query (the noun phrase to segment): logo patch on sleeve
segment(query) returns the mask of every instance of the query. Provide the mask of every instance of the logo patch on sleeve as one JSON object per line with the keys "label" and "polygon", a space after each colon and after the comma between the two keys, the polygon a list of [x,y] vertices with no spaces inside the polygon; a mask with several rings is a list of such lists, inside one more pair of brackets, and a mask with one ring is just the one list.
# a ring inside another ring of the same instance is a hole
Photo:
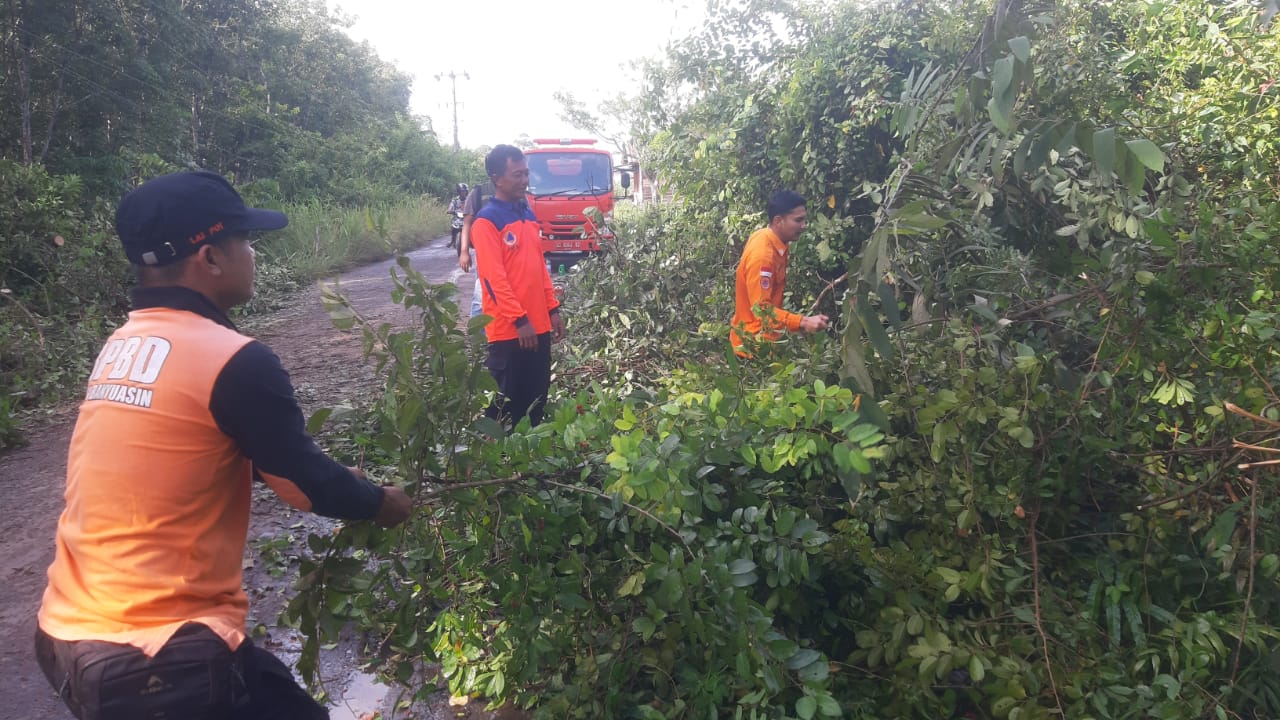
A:
{"label": "logo patch on sleeve", "polygon": [[514,247],[517,241],[517,237],[514,231],[508,230],[503,239],[505,244],[509,247]]}
{"label": "logo patch on sleeve", "polygon": [[760,271],[760,284],[761,288],[767,290],[771,288],[773,274],[771,268],[765,268]]}

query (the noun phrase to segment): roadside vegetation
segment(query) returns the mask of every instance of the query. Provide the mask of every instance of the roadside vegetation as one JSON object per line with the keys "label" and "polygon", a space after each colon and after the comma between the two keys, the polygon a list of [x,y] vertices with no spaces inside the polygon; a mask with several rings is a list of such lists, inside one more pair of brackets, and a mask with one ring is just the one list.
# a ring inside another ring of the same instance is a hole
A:
{"label": "roadside vegetation", "polygon": [[[436,684],[556,718],[1140,718],[1249,720],[1280,717],[1280,531],[1276,520],[1280,451],[1280,242],[1280,31],[1274,0],[975,1],[859,3],[746,0],[714,4],[705,27],[644,68],[644,91],[619,103],[642,162],[658,168],[676,203],[618,212],[618,243],[569,276],[570,341],[558,352],[547,422],[508,433],[476,417],[491,389],[477,323],[460,324],[455,288],[431,286],[402,263],[394,297],[423,316],[407,330],[367,324],[335,295],[325,298],[338,323],[358,331],[386,384],[341,445],[378,479],[403,484],[421,505],[414,521],[392,532],[357,523],[311,539],[287,618],[306,633],[303,674],[346,622],[365,630],[373,664],[425,696]],[[127,277],[109,227],[112,203],[138,179],[195,163],[232,173],[250,201],[287,210],[295,222],[261,246],[265,285],[282,288],[428,236],[451,185],[479,174],[475,155],[450,155],[404,115],[408,84],[363,48],[349,44],[317,3],[193,3],[183,12],[212,14],[226,32],[186,55],[157,40],[199,26],[165,4],[141,0],[121,6],[19,3],[1,10],[6,42],[4,104],[29,113],[30,123],[4,125],[0,223],[0,439],[15,441],[18,413],[76,387],[106,328],[119,320]],[[789,306],[822,310],[837,320],[832,333],[788,339],[744,362],[727,351],[733,266],[768,194],[784,186],[810,197],[811,227],[792,257]],[[109,93],[97,76],[140,53],[148,72],[119,73]],[[315,431],[335,417],[323,409],[311,419]]]}
{"label": "roadside vegetation", "polygon": [[[1280,32],[1265,5],[1246,2],[978,2],[800,5],[763,1],[717,6],[705,28],[647,69],[645,92],[632,101],[632,130],[676,193],[677,205],[620,214],[617,246],[572,274],[567,303],[571,340],[558,356],[547,422],[508,434],[476,417],[492,384],[478,359],[476,327],[460,331],[452,288],[431,287],[405,268],[397,297],[424,315],[417,329],[369,327],[331,296],[335,318],[358,329],[386,375],[386,390],[355,437],[361,454],[418,497],[418,519],[395,532],[354,525],[312,543],[289,614],[317,648],[349,619],[366,629],[376,665],[426,694],[432,682],[558,718],[1263,718],[1280,716],[1276,503],[1280,434],[1276,239],[1280,186]],[[816,306],[840,320],[834,333],[784,342],[746,363],[727,352],[733,266],[768,192],[784,185],[811,197],[813,221],[788,274],[792,308]]]}
{"label": "roadside vegetation", "polygon": [[345,20],[329,13],[319,0],[254,3],[229,0],[177,4],[159,0],[128,0],[124,2],[10,3],[0,9],[0,106],[7,110],[0,128],[0,281],[0,448],[20,442],[23,421],[77,392],[106,331],[123,320],[130,276],[113,231],[113,212],[118,199],[140,182],[166,172],[205,167],[230,177],[250,203],[285,210],[293,224],[261,242],[258,309],[275,304],[281,292],[333,271],[403,249],[446,232],[443,204],[457,182],[481,176],[479,154],[442,148],[430,128],[408,113],[409,79],[341,31]]}

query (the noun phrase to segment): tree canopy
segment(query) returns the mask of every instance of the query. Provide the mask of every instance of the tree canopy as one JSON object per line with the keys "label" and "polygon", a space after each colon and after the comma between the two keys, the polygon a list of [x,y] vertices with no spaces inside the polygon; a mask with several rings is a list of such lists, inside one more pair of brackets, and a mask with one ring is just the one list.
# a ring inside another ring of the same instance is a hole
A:
{"label": "tree canopy", "polygon": [[117,197],[133,181],[167,168],[204,167],[232,176],[239,184],[266,182],[281,200],[334,199],[344,202],[366,202],[402,194],[447,195],[455,182],[475,169],[469,154],[460,159],[442,148],[424,120],[409,113],[411,79],[345,34],[346,20],[329,12],[321,0],[215,0],[188,2],[153,0],[40,2],[17,0],[0,7],[0,33],[4,38],[1,100],[8,116],[0,126],[0,155],[27,164],[43,164],[51,173],[80,175],[88,192]]}
{"label": "tree canopy", "polygon": [[[324,539],[293,612],[317,638],[341,616],[376,628],[388,669],[407,679],[421,663],[438,662],[453,691],[524,701],[544,717],[737,718],[1260,718],[1280,715],[1276,612],[1280,604],[1280,538],[1274,520],[1280,429],[1276,227],[1280,222],[1280,29],[1265,2],[975,0],[817,3],[746,0],[711,3],[706,25],[645,69],[645,89],[629,103],[632,136],[674,190],[678,203],[620,219],[618,250],[588,265],[566,298],[575,348],[556,368],[565,389],[543,425],[484,442],[469,421],[467,399],[485,388],[483,373],[452,375],[466,390],[436,380],[445,368],[470,368],[463,339],[427,289],[410,281],[405,301],[427,312],[421,334],[374,335],[368,342],[394,369],[368,441],[430,508],[405,534],[352,532]],[[810,229],[790,253],[789,308],[819,307],[836,319],[837,332],[775,344],[748,363],[726,351],[734,264],[771,191],[795,187],[809,199]],[[575,115],[586,124],[617,113],[614,104]],[[363,552],[386,560],[370,578]]]}

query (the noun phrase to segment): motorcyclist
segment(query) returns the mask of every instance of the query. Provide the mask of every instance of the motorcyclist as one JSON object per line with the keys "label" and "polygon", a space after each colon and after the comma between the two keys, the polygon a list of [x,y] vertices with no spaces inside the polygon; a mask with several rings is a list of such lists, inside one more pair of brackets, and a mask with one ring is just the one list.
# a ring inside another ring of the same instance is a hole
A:
{"label": "motorcyclist", "polygon": [[469,191],[467,183],[458,183],[456,187],[457,195],[451,199],[446,212],[451,215],[451,228],[450,247],[459,248],[459,238],[462,232],[463,218],[463,206]]}

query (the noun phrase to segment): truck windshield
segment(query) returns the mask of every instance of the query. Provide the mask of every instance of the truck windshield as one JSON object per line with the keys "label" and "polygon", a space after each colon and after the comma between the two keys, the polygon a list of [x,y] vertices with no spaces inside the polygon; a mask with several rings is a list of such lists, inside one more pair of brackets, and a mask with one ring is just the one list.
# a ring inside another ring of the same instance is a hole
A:
{"label": "truck windshield", "polygon": [[610,156],[604,154],[564,151],[565,152],[530,153],[526,156],[529,169],[529,193],[536,196],[556,195],[561,196],[586,195],[599,195],[606,192],[612,192],[612,173]]}

